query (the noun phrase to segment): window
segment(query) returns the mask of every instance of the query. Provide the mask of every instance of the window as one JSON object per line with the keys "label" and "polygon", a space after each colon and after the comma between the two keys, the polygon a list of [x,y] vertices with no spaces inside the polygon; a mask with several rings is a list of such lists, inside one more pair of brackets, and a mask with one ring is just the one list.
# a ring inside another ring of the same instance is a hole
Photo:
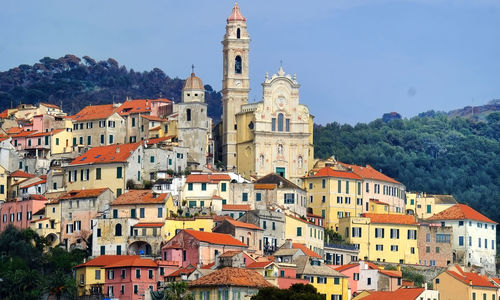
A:
{"label": "window", "polygon": [[138,294],[138,285],[134,285],[134,294]]}
{"label": "window", "polygon": [[131,209],[131,218],[136,218],[136,209]]}
{"label": "window", "polygon": [[352,237],[362,237],[362,228],[358,227],[352,227]]}
{"label": "window", "polygon": [[192,191],[193,189],[193,183],[188,183],[188,191]]}
{"label": "window", "polygon": [[96,180],[100,180],[102,179],[101,175],[102,177],[101,172],[101,168],[96,168]]}
{"label": "window", "polygon": [[367,278],[367,285],[371,285],[371,278]]}
{"label": "window", "polygon": [[459,221],[458,225],[460,226],[464,226],[464,221]]}
{"label": "window", "polygon": [[459,246],[464,246],[464,237],[463,236],[459,236]]}
{"label": "window", "polygon": [[326,188],[326,179],[322,179],[322,188]]}
{"label": "window", "polygon": [[134,127],[136,126],[136,122],[135,118],[131,118],[131,124],[132,122],[131,126]]}
{"label": "window", "polygon": [[153,279],[153,270],[148,270],[148,277],[149,279]]}
{"label": "window", "polygon": [[162,218],[163,212],[163,208],[161,207],[159,207],[157,208],[158,212],[158,218]]}
{"label": "window", "polygon": [[101,278],[101,270],[95,270],[95,278],[96,280],[100,280]]}
{"label": "window", "polygon": [[398,245],[391,245],[391,251],[396,252],[398,251]]}
{"label": "window", "polygon": [[121,245],[117,245],[116,248],[116,255],[121,255]]}
{"label": "window", "polygon": [[101,237],[101,230],[99,227],[97,230],[97,237]]}
{"label": "window", "polygon": [[122,189],[120,188],[118,188],[117,191],[117,197],[119,197],[122,193]]}
{"label": "window", "polygon": [[114,137],[111,133],[109,136],[109,144],[113,144],[114,140]]}
{"label": "window", "polygon": [[478,247],[481,248],[481,238],[478,238]]}
{"label": "window", "polygon": [[375,228],[375,238],[384,238],[384,228]]}
{"label": "window", "polygon": [[417,231],[415,230],[408,230],[408,239],[412,240],[416,240],[417,238]]}
{"label": "window", "polygon": [[116,175],[117,173],[116,178],[122,178],[122,167],[117,167],[116,172],[117,170]]}
{"label": "window", "polygon": [[242,194],[242,201],[246,201],[244,202],[248,201],[248,193],[244,192]]}
{"label": "window", "polygon": [[326,277],[317,277],[317,283],[324,284],[328,283],[327,282],[327,281]]}
{"label": "window", "polygon": [[272,131],[276,131],[276,118],[272,118]]}
{"label": "window", "polygon": [[240,57],[239,55],[235,57],[235,73],[237,74],[241,74],[242,72],[242,60],[241,55]]}
{"label": "window", "polygon": [[341,193],[342,192],[341,181],[342,180],[338,180],[338,193]]}
{"label": "window", "polygon": [[145,208],[140,208],[140,218],[145,218]]}
{"label": "window", "polygon": [[116,224],[115,227],[115,236],[121,236],[122,234],[122,225],[120,224]]}
{"label": "window", "polygon": [[279,113],[278,116],[278,131],[281,132],[283,131],[283,126],[284,118],[282,113]]}
{"label": "window", "polygon": [[202,191],[206,191],[207,187],[207,184],[206,183],[202,183],[201,185],[201,189]]}
{"label": "window", "polygon": [[87,144],[90,145],[91,145],[91,136],[88,136],[87,139]]}
{"label": "window", "polygon": [[118,210],[117,209],[113,209],[113,218],[118,218]]}
{"label": "window", "polygon": [[150,157],[150,162],[153,163],[155,162],[155,157],[153,156]]}
{"label": "window", "polygon": [[141,270],[140,269],[136,269],[136,278],[139,278],[137,279],[141,278]]}
{"label": "window", "polygon": [[103,244],[100,248],[100,255],[105,255],[105,247]]}
{"label": "window", "polygon": [[430,253],[430,247],[428,246],[426,246],[426,253]]}
{"label": "window", "polygon": [[379,244],[377,244],[376,247],[376,251],[383,251],[383,245]]}
{"label": "window", "polygon": [[112,280],[113,278],[114,280],[114,270],[112,269],[110,270],[108,270],[108,279]]}
{"label": "window", "polygon": [[346,185],[345,189],[346,187],[346,192],[344,193],[349,194],[349,181],[346,181]]}
{"label": "window", "polygon": [[302,236],[302,227],[297,227],[297,236]]}
{"label": "window", "polygon": [[284,196],[284,204],[293,204],[294,202],[294,198],[295,194],[291,193],[285,193]]}
{"label": "window", "polygon": [[390,238],[393,239],[399,239],[399,229],[391,229],[390,232]]}
{"label": "window", "polygon": [[261,201],[261,193],[256,193],[256,201]]}
{"label": "window", "polygon": [[224,192],[226,191],[227,187],[226,188],[226,183],[221,183],[221,191]]}
{"label": "window", "polygon": [[449,234],[436,234],[436,242],[439,243],[449,243],[451,239],[451,235]]}

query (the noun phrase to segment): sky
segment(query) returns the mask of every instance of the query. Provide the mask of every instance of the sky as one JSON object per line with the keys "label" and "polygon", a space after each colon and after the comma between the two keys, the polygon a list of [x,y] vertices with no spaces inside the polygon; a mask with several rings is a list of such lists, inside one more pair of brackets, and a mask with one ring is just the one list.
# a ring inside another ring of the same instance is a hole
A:
{"label": "sky", "polygon": [[[300,85],[300,102],[308,106],[317,123],[323,124],[333,122],[355,124],[359,122],[368,122],[381,117],[383,113],[395,111],[408,118],[429,110],[447,111],[470,105],[481,105],[500,97],[500,1],[492,0],[397,0],[327,0],[323,1],[261,0],[243,0],[238,2],[242,13],[246,18],[251,41],[250,48],[250,102],[262,100],[262,84],[266,72],[272,74],[278,71],[281,60],[285,73],[296,74]],[[222,70],[222,41],[226,22],[235,1],[226,0],[175,0],[105,0],[70,1],[66,0],[2,0],[0,11],[0,72],[22,64],[33,64],[45,56],[57,58],[69,53],[80,57],[87,55],[97,60],[113,58],[129,69],[143,71],[158,67],[171,77],[187,78],[191,71],[191,65],[195,64],[195,72],[203,81],[217,90],[221,90]]]}

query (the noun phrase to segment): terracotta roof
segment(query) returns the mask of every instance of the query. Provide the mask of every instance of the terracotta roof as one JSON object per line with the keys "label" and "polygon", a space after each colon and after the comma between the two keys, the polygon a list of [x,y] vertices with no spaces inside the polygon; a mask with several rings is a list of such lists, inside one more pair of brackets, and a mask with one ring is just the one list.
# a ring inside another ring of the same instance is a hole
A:
{"label": "terracotta roof", "polygon": [[162,122],[168,121],[169,120],[165,118],[161,118],[157,116],[145,115],[141,115],[141,117],[151,121],[155,121]]}
{"label": "terracotta roof", "polygon": [[138,204],[163,204],[167,197],[168,193],[155,194],[150,190],[129,190],[129,191],[121,195],[112,202],[112,205],[117,205]]}
{"label": "terracotta roof", "polygon": [[353,264],[339,265],[341,266],[327,265],[330,267],[340,272],[354,267],[359,266],[359,263],[351,263]]}
{"label": "terracotta roof", "polygon": [[395,214],[383,214],[367,213],[363,213],[361,217],[365,217],[370,218],[372,224],[373,223],[379,223],[396,224],[413,225],[417,225],[417,223],[414,216],[409,215]]}
{"label": "terracotta roof", "polygon": [[247,268],[253,269],[258,268],[264,268],[273,263],[272,261],[257,261],[252,263],[248,265],[247,264]]}
{"label": "terracotta roof", "polygon": [[254,184],[254,189],[259,190],[272,190],[276,188],[276,184]]}
{"label": "terracotta roof", "polygon": [[83,154],[74,159],[70,164],[71,165],[96,164],[110,163],[119,162],[126,162],[132,153],[134,151],[139,147],[140,143],[132,143],[130,144],[117,144],[106,146],[96,147],[92,148]]}
{"label": "terracotta roof", "polygon": [[39,132],[32,135],[31,136],[31,137],[35,137],[48,136],[56,134],[60,132],[64,131],[64,129],[54,129],[54,130],[46,132]]}
{"label": "terracotta roof", "polygon": [[23,128],[17,127],[14,127],[10,128],[5,132],[9,135],[17,134],[23,131]]}
{"label": "terracotta roof", "polygon": [[30,200],[48,200],[47,198],[42,195],[35,194],[31,194],[29,197]]}
{"label": "terracotta roof", "polygon": [[343,178],[347,178],[361,180],[362,178],[356,174],[352,172],[347,172],[334,170],[330,167],[325,167],[321,169],[315,174],[314,173],[314,177],[330,177]]}
{"label": "terracotta roof", "polygon": [[161,126],[159,125],[155,127],[149,129],[149,131],[155,131],[160,130]]}
{"label": "terracotta roof", "polygon": [[175,137],[174,135],[170,135],[170,136],[163,137],[161,138],[157,138],[149,139],[145,142],[149,145],[157,144],[158,143],[164,141],[170,140]]}
{"label": "terracotta roof", "polygon": [[375,203],[375,204],[384,205],[388,205],[390,204],[381,201],[377,199],[371,199],[368,201]]}
{"label": "terracotta roof", "polygon": [[195,230],[185,229],[184,231],[190,235],[201,241],[206,242],[211,244],[228,245],[246,247],[248,246],[230,235],[228,234],[217,233],[197,231]]}
{"label": "terracotta roof", "polygon": [[181,268],[173,272],[168,274],[167,277],[177,277],[183,275],[183,274],[188,275],[195,271],[196,269],[194,266],[190,265],[184,268]]}
{"label": "terracotta roof", "polygon": [[182,91],[183,90],[187,89],[191,89],[204,90],[204,87],[201,79],[194,74],[196,73],[191,73],[191,75],[185,80]]}
{"label": "terracotta roof", "polygon": [[246,21],[246,18],[241,15],[240,9],[237,3],[235,3],[234,7],[233,7],[231,15],[227,18],[227,21]]}
{"label": "terracotta roof", "polygon": [[441,212],[430,217],[428,220],[472,220],[491,223],[497,224],[498,223],[488,218],[472,208],[464,204],[457,204],[442,211]]}
{"label": "terracotta roof", "polygon": [[360,176],[361,178],[366,179],[371,179],[381,181],[391,182],[392,183],[401,184],[401,183],[390,177],[376,170],[372,167],[368,165],[365,167],[338,162],[342,165],[351,168],[353,172]]}
{"label": "terracotta roof", "polygon": [[241,250],[235,250],[237,251],[232,250],[231,251],[227,251],[220,255],[219,257],[232,257],[242,252]]}
{"label": "terracotta roof", "polygon": [[144,259],[139,256],[129,256],[128,258],[121,260],[116,261],[116,262],[105,265],[105,268],[110,268],[129,267],[148,267],[155,268],[158,266],[156,262],[150,259]]}
{"label": "terracotta roof", "polygon": [[46,183],[46,179],[42,179],[40,180],[32,183],[28,183],[25,185],[20,185],[21,190],[22,189],[25,189],[30,187],[35,186],[37,185]]}
{"label": "terracotta roof", "polygon": [[92,198],[97,197],[102,194],[105,190],[108,190],[108,188],[102,188],[98,189],[94,189],[76,190],[72,190],[70,191],[66,194],[60,197],[59,199],[69,199],[88,198]]}
{"label": "terracotta roof", "polygon": [[413,300],[417,299],[420,294],[426,289],[423,288],[401,288],[394,291],[369,291],[370,295],[369,295],[361,299],[368,300],[384,300],[388,299],[409,300]]}
{"label": "terracotta roof", "polygon": [[84,267],[85,266],[94,267],[101,266],[101,267],[105,266],[109,264],[113,264],[121,260],[128,259],[134,257],[138,257],[140,256],[128,255],[101,255],[84,263],[76,266],[74,268]]}
{"label": "terracotta roof", "polygon": [[234,268],[229,267],[220,269],[213,272],[189,283],[189,286],[234,286],[251,287],[258,288],[269,287],[273,286],[269,282],[265,280],[263,276],[254,271],[240,268]]}
{"label": "terracotta roof", "polygon": [[27,178],[34,178],[35,176],[34,174],[30,174],[21,170],[17,170],[15,171],[8,176],[12,177]]}
{"label": "terracotta roof", "polygon": [[114,104],[107,104],[103,105],[90,105],[85,107],[76,114],[70,117],[75,121],[85,121],[90,120],[105,119],[112,115],[116,110],[117,108],[112,105]]}
{"label": "terracotta roof", "polygon": [[30,136],[38,132],[36,131],[21,131],[21,132],[16,134],[11,137],[16,138],[17,138]]}
{"label": "terracotta roof", "polygon": [[455,278],[459,280],[468,285],[471,283],[475,286],[492,287],[496,287],[496,285],[495,285],[489,281],[488,277],[484,276],[471,272],[465,272],[459,267],[457,267],[457,272],[448,270],[449,271],[444,271],[446,272]]}
{"label": "terracotta roof", "polygon": [[491,277],[490,280],[495,281],[493,282],[500,286],[500,278]]}
{"label": "terracotta roof", "polygon": [[322,258],[321,255],[318,254],[308,248],[303,244],[297,243],[292,243],[292,248],[299,249],[303,251],[305,255],[309,256],[310,257],[318,258]]}
{"label": "terracotta roof", "polygon": [[390,270],[380,269],[379,272],[380,273],[390,277],[402,277],[402,272],[400,271],[394,270]]}
{"label": "terracotta roof", "polygon": [[211,269],[215,264],[215,262],[212,262],[212,263],[205,265],[203,265],[199,268],[202,269]]}
{"label": "terracotta roof", "polygon": [[150,228],[161,227],[166,223],[162,222],[146,222],[142,223],[138,223],[133,226],[135,228]]}
{"label": "terracotta roof", "polygon": [[222,206],[222,210],[235,211],[249,211],[251,210],[251,206],[248,204],[223,204]]}
{"label": "terracotta roof", "polygon": [[150,112],[151,110],[151,105],[150,100],[146,99],[137,99],[133,100],[128,100],[123,103],[117,110],[118,114],[122,115],[123,116],[135,113],[141,113]]}
{"label": "terracotta roof", "polygon": [[186,179],[186,183],[217,183],[221,181],[230,181],[231,179],[230,175],[224,174],[190,174]]}
{"label": "terracotta roof", "polygon": [[6,109],[0,113],[0,118],[7,118],[8,116],[8,109]]}
{"label": "terracotta roof", "polygon": [[230,218],[224,220],[229,223],[236,227],[243,228],[251,229],[256,230],[263,230],[263,229],[253,224],[237,221],[233,219],[228,219]]}

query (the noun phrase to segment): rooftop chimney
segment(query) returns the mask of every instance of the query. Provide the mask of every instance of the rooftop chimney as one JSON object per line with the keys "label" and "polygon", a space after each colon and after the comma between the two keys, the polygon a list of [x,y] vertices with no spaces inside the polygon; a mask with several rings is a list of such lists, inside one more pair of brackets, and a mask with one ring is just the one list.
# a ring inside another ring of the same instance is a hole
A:
{"label": "rooftop chimney", "polygon": [[120,153],[120,148],[121,147],[117,146],[115,151],[117,152],[115,153]]}

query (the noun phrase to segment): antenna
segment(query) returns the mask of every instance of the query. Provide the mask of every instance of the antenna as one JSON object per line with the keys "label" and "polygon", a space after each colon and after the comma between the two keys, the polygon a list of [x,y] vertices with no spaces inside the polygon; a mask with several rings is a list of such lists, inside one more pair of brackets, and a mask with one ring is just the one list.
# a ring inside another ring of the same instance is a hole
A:
{"label": "antenna", "polygon": [[191,67],[192,67],[192,73],[194,73],[194,69],[195,67],[193,63]]}

